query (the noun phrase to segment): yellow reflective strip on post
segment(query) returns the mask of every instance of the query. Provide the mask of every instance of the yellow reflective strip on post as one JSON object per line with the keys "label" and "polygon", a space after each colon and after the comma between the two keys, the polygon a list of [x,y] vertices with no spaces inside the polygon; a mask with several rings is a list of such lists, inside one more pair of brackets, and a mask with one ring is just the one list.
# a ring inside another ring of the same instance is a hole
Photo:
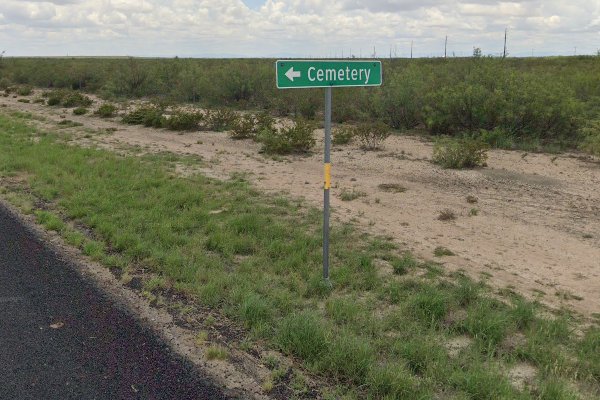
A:
{"label": "yellow reflective strip on post", "polygon": [[330,189],[331,185],[331,163],[325,163],[324,166],[324,189]]}

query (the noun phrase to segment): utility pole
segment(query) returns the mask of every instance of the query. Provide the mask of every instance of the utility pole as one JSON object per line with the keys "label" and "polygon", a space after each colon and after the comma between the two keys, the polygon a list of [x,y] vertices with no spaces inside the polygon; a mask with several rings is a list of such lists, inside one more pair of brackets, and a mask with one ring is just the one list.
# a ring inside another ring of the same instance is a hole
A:
{"label": "utility pole", "polygon": [[506,58],[507,54],[507,28],[505,28],[504,43],[503,58]]}
{"label": "utility pole", "polygon": [[411,39],[411,50],[410,55],[411,55],[410,57],[412,60],[413,56],[413,42]]}
{"label": "utility pole", "polygon": [[447,47],[448,37],[446,34],[445,41],[444,57],[446,60],[447,56]]}

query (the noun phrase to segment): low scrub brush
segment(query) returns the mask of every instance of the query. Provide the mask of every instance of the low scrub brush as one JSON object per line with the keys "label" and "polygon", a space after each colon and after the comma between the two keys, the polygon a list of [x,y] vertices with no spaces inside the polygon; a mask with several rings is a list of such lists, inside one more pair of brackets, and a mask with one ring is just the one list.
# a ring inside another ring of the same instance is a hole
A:
{"label": "low scrub brush", "polygon": [[193,130],[197,129],[199,122],[203,119],[203,115],[198,112],[187,112],[179,110],[170,115],[168,118],[163,118],[162,123],[163,127],[170,130],[180,131]]}
{"label": "low scrub brush", "polygon": [[433,162],[445,168],[452,169],[459,169],[472,168],[486,166],[487,154],[488,145],[476,139],[458,139],[442,138],[435,143],[433,153]]}
{"label": "low scrub brush", "polygon": [[258,140],[263,144],[262,151],[269,154],[280,154],[303,153],[309,152],[314,146],[316,142],[313,135],[314,127],[304,120],[298,119],[292,126],[272,129],[264,129],[259,135]]}
{"label": "low scrub brush", "polygon": [[143,125],[149,127],[154,127],[158,128],[162,127],[163,122],[163,118],[164,109],[154,106],[143,106],[127,114],[123,118],[123,122],[127,124],[136,125]]}
{"label": "low scrub brush", "polygon": [[117,108],[114,104],[108,103],[103,103],[98,109],[95,113],[97,115],[103,118],[108,118],[112,117],[116,114],[117,110]]}
{"label": "low scrub brush", "polygon": [[236,118],[232,125],[232,129],[229,135],[234,139],[246,139],[250,138],[255,139],[259,133],[265,130],[270,131],[274,130],[274,119],[267,113],[263,113],[259,114],[249,114],[243,115],[238,118]]}
{"label": "low scrub brush", "polygon": [[227,109],[219,109],[215,110],[207,110],[204,116],[203,121],[202,127],[204,130],[217,131],[223,131],[231,128],[237,119],[235,112]]}
{"label": "low scrub brush", "polygon": [[360,141],[364,149],[371,150],[375,150],[381,148],[384,142],[391,134],[389,127],[385,123],[379,122],[373,123],[365,123],[358,125],[355,129],[355,135]]}

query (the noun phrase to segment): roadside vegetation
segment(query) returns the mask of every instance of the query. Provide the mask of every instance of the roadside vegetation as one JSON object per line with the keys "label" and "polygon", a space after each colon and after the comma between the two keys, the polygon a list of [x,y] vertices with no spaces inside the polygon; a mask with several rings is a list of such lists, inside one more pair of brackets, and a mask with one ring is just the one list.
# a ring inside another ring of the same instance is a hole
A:
{"label": "roadside vegetation", "polygon": [[[598,135],[589,130],[600,118],[600,57],[582,56],[521,59],[501,59],[480,57],[453,59],[402,59],[382,60],[385,73],[385,84],[379,88],[348,88],[336,90],[333,114],[335,122],[370,123],[384,123],[396,130],[423,129],[431,134],[479,139],[492,147],[525,149],[531,151],[546,149],[558,150],[578,147],[598,155]],[[49,105],[88,107],[85,100],[65,97],[64,92],[94,93],[107,100],[120,100],[148,98],[171,104],[193,103],[209,109],[267,110],[273,115],[309,119],[319,118],[323,100],[321,90],[277,90],[273,82],[273,60],[143,59],[46,59],[5,58],[0,69],[0,88],[28,94],[33,87],[58,89],[59,96],[52,95],[48,100]],[[226,115],[216,115],[206,119],[207,125],[219,130],[231,129]]]}
{"label": "roadside vegetation", "polygon": [[[208,306],[243,329],[245,346],[258,342],[292,357],[296,366],[330,383],[324,397],[407,399],[451,398],[462,399],[586,399],[600,396],[600,327],[583,323],[565,310],[552,312],[509,291],[494,292],[485,282],[471,279],[461,273],[451,273],[435,262],[419,260],[387,238],[366,235],[350,225],[333,226],[331,286],[321,279],[321,213],[297,200],[259,193],[237,175],[223,182],[198,175],[182,177],[175,174],[175,164],[197,164],[199,160],[175,155],[122,156],[105,150],[78,147],[66,142],[64,134],[37,131],[27,125],[28,114],[0,115],[0,175],[2,196],[35,216],[40,224],[61,234],[67,242],[124,277],[142,268],[156,276],[144,286],[156,299],[175,292],[204,307]],[[209,345],[207,358],[226,360],[230,354],[225,346]],[[283,374],[276,369],[263,388],[270,391],[283,382]],[[516,372],[524,367],[535,372],[523,378]],[[146,114],[135,121],[146,123]]]}

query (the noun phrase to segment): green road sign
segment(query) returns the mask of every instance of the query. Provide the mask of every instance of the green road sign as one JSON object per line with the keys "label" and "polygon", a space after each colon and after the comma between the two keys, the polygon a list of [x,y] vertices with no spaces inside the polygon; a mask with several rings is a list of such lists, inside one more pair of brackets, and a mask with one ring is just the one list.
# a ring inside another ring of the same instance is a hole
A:
{"label": "green road sign", "polygon": [[281,89],[294,88],[337,87],[368,86],[380,86],[382,83],[382,69],[380,61],[332,61],[310,60],[278,60],[276,64],[277,87]]}

